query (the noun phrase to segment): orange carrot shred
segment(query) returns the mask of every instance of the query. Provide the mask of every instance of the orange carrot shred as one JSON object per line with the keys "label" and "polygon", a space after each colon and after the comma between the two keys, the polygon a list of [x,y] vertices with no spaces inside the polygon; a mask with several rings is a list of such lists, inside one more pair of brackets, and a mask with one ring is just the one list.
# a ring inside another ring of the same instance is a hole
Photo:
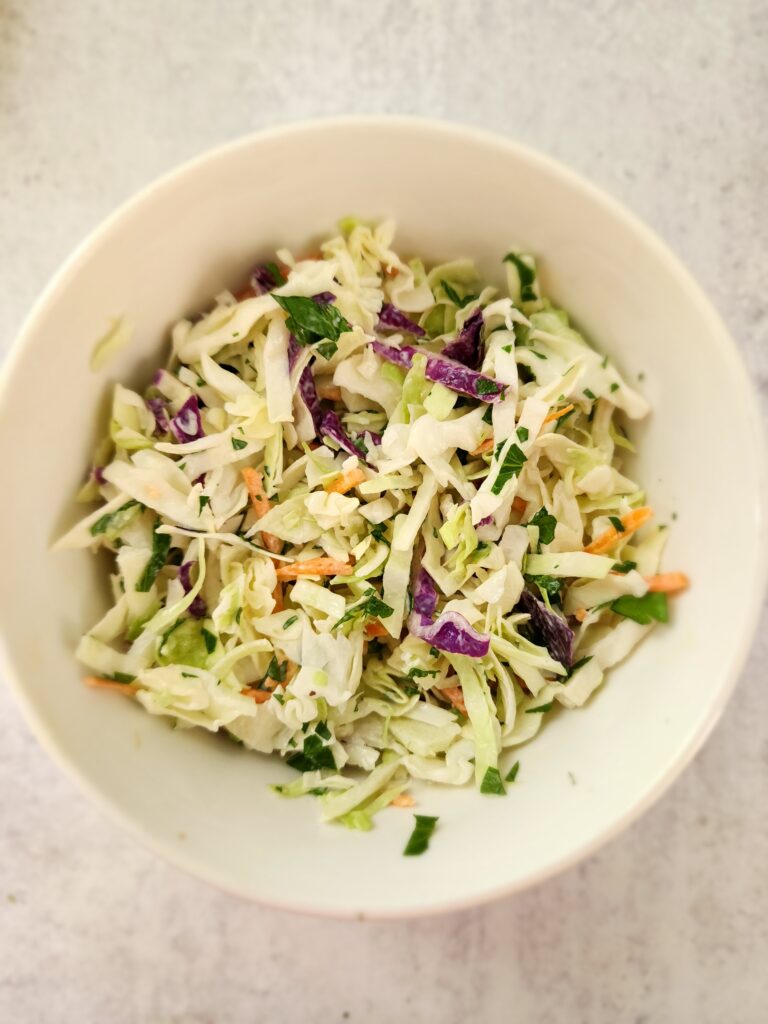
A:
{"label": "orange carrot shred", "polygon": [[[264,490],[262,474],[258,471],[250,467],[244,467],[241,472],[257,519],[261,518],[271,509],[271,503]],[[263,545],[271,552],[279,554],[282,550],[282,541],[272,534],[265,531],[260,534]]]}
{"label": "orange carrot shred", "polygon": [[367,637],[371,638],[388,636],[388,632],[383,624],[377,620],[367,622],[365,629],[365,633]]}
{"label": "orange carrot shred", "polygon": [[574,404],[570,404],[547,415],[543,421],[543,425],[557,420],[569,413],[575,408]]}
{"label": "orange carrot shred", "polygon": [[283,564],[277,569],[276,573],[278,580],[294,579],[306,575],[316,575],[320,576],[335,575],[351,575],[353,571],[352,565],[347,562],[342,562],[329,557],[320,557],[288,564]]}
{"label": "orange carrot shred", "polygon": [[467,711],[464,700],[461,686],[454,686],[441,689],[440,693],[448,699],[453,706],[463,714],[466,715]]}
{"label": "orange carrot shred", "polygon": [[366,479],[366,475],[363,470],[359,468],[355,468],[339,475],[332,480],[324,484],[324,490],[329,493],[338,493],[343,494],[355,487]]}
{"label": "orange carrot shred", "polygon": [[518,496],[513,499],[512,505],[512,509],[516,512],[521,515],[525,514],[527,507],[528,502]]}
{"label": "orange carrot shred", "polygon": [[248,688],[247,687],[241,690],[242,695],[247,696],[259,704],[266,702],[272,695],[271,690],[263,690]]}
{"label": "orange carrot shred", "polygon": [[398,807],[409,808],[415,806],[415,801],[413,797],[406,793],[402,793],[391,800],[391,806]]}
{"label": "orange carrot shred", "polygon": [[282,584],[278,581],[272,593],[272,597],[275,603],[273,611],[275,613],[282,611],[284,608],[283,591]]}
{"label": "orange carrot shred", "polygon": [[690,581],[686,574],[679,572],[670,572],[646,577],[649,588],[649,592],[662,593],[676,593],[688,588]]}
{"label": "orange carrot shred", "polygon": [[128,695],[134,695],[139,689],[138,685],[131,683],[121,683],[117,681],[95,676],[87,676],[82,680],[88,685],[96,688],[109,689]]}
{"label": "orange carrot shred", "polygon": [[586,619],[588,614],[587,609],[581,608],[574,611],[574,617],[580,622],[584,622]]}
{"label": "orange carrot shred", "polygon": [[341,389],[340,387],[333,385],[318,385],[316,390],[319,398],[331,401],[340,401],[342,396]]}
{"label": "orange carrot shred", "polygon": [[491,437],[487,438],[476,448],[469,453],[473,456],[480,455],[492,450],[494,446],[494,439],[492,435]]}
{"label": "orange carrot shred", "polygon": [[648,507],[642,507],[631,511],[620,517],[623,529],[619,532],[614,526],[610,527],[583,549],[586,553],[601,554],[609,550],[619,539],[623,539],[640,528],[652,517],[653,511]]}

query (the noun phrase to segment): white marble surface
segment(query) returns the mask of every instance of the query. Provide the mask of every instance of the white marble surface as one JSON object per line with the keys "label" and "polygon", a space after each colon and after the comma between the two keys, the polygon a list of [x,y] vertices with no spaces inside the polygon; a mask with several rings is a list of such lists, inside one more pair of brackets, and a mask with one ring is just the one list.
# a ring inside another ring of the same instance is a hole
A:
{"label": "white marble surface", "polygon": [[[768,8],[763,0],[669,2],[413,2],[341,0],[248,3],[243,0],[124,0],[116,5],[89,0],[4,0],[0,5],[0,351],[7,351],[24,314],[46,279],[77,241],[120,201],[172,165],[220,141],[286,119],[346,112],[418,112],[490,128],[532,143],[590,176],[644,217],[688,263],[727,319],[765,396],[768,392],[768,318],[765,245],[768,151]],[[5,687],[0,690],[0,1020],[25,1022],[237,1024],[244,1022],[535,1021],[539,1024],[750,1023],[766,1020],[768,935],[768,718],[765,714],[768,644],[762,636],[727,714],[706,748],[668,795],[628,833],[586,863],[533,891],[479,910],[413,923],[334,923],[263,910],[220,894],[162,864],[115,828],[52,765],[32,739]]]}

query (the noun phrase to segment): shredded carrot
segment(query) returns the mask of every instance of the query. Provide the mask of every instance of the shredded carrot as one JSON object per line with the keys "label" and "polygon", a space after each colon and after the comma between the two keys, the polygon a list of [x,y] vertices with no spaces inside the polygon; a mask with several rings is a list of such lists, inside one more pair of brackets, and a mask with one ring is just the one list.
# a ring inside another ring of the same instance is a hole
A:
{"label": "shredded carrot", "polygon": [[413,797],[406,793],[401,793],[391,801],[391,806],[398,807],[409,808],[415,806],[415,801]]}
{"label": "shredded carrot", "polygon": [[340,401],[342,396],[340,387],[333,385],[318,385],[316,389],[319,398],[331,401]]}
{"label": "shredded carrot", "polygon": [[494,439],[492,435],[491,437],[487,438],[475,449],[469,453],[473,456],[480,455],[492,450],[494,446]]}
{"label": "shredded carrot", "polygon": [[646,577],[650,592],[661,593],[675,593],[687,589],[690,584],[690,581],[686,574],[679,572],[670,572]]}
{"label": "shredded carrot", "polygon": [[461,686],[454,686],[452,687],[444,688],[440,690],[441,695],[445,696],[455,708],[465,715],[468,713],[464,702],[463,693]]}
{"label": "shredded carrot", "polygon": [[366,636],[370,638],[383,637],[388,635],[388,632],[383,624],[377,620],[367,622],[365,629]]}
{"label": "shredded carrot", "polygon": [[283,591],[282,584],[278,581],[272,593],[272,597],[275,604],[273,611],[275,613],[282,611],[284,608]]}
{"label": "shredded carrot", "polygon": [[513,499],[512,505],[512,509],[516,512],[521,515],[525,514],[527,507],[528,502],[518,496]]}
{"label": "shredded carrot", "polygon": [[355,468],[339,475],[332,480],[324,484],[324,490],[329,493],[338,493],[343,494],[355,487],[366,479],[366,475],[363,470],[359,468]]}
{"label": "shredded carrot", "polygon": [[294,579],[301,576],[310,575],[326,576],[331,575],[351,575],[353,571],[352,565],[348,562],[342,562],[329,557],[320,557],[288,564],[283,564],[278,568],[276,573],[278,580]]}
{"label": "shredded carrot", "polygon": [[[241,472],[257,519],[261,518],[271,509],[271,503],[264,490],[262,474],[258,471],[250,467],[244,467]],[[282,549],[282,541],[273,534],[263,531],[260,536],[263,544],[270,552],[280,553]]]}
{"label": "shredded carrot", "polygon": [[249,697],[258,704],[266,702],[272,695],[271,690],[263,690],[252,688],[245,688],[241,691],[242,695]]}
{"label": "shredded carrot", "polygon": [[588,615],[587,609],[581,608],[574,611],[574,617],[580,622],[584,622]]}
{"label": "shredded carrot", "polygon": [[255,297],[256,293],[252,285],[248,285],[239,291],[235,293],[235,298],[238,303],[250,298]]}
{"label": "shredded carrot", "polygon": [[619,539],[623,539],[643,526],[653,516],[653,511],[648,507],[642,507],[631,511],[620,517],[623,529],[619,532],[613,525],[584,548],[585,552],[596,554],[602,554],[611,548]]}
{"label": "shredded carrot", "polygon": [[105,689],[110,689],[124,694],[131,695],[135,694],[139,689],[138,685],[131,683],[121,683],[117,681],[94,676],[87,676],[82,680],[89,686]]}
{"label": "shredded carrot", "polygon": [[572,411],[575,407],[572,403],[547,415],[543,421],[544,424],[555,421]]}

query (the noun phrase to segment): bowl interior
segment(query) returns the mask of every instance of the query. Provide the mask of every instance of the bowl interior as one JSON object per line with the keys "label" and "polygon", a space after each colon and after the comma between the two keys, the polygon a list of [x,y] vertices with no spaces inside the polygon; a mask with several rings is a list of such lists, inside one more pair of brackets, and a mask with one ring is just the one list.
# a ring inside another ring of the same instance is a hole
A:
{"label": "bowl interior", "polygon": [[[449,126],[373,120],[307,125],[245,140],[189,165],[144,192],[93,235],[59,274],[32,314],[10,360],[0,410],[0,455],[8,498],[0,504],[3,570],[0,576],[0,613],[8,668],[39,736],[127,825],[176,862],[236,892],[278,905],[345,914],[399,914],[455,906],[529,884],[594,848],[636,815],[667,785],[715,721],[746,654],[759,603],[764,568],[762,431],[747,379],[731,341],[699,290],[658,241],[616,205],[558,166],[510,144]],[[281,801],[266,786],[293,775],[276,760],[244,752],[220,737],[177,730],[122,699],[83,688],[72,653],[76,640],[105,607],[104,566],[86,553],[50,554],[51,539],[76,517],[71,501],[101,426],[109,387],[115,379],[142,382],[164,356],[169,324],[241,279],[252,261],[284,244],[299,251],[349,213],[398,220],[398,249],[432,259],[472,255],[487,275],[499,277],[499,260],[513,243],[540,254],[547,293],[571,311],[599,348],[610,354],[653,403],[653,416],[633,434],[640,444],[637,472],[661,521],[672,526],[665,565],[687,571],[694,586],[676,605],[671,626],[658,628],[583,710],[553,715],[533,744],[519,749],[520,774],[504,799],[426,786],[417,789],[418,812],[441,816],[428,856],[407,859],[400,856],[413,820],[406,810],[381,815],[368,835],[321,825],[313,801]],[[127,314],[137,328],[132,346],[98,375],[89,370],[90,351],[111,317]],[[734,537],[746,557],[734,559]]]}

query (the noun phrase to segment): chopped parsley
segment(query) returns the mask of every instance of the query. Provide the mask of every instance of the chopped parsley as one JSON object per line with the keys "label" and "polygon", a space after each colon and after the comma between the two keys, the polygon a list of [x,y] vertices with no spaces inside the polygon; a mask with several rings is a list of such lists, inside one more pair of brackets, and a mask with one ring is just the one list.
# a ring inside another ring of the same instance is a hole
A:
{"label": "chopped parsley", "polygon": [[562,585],[562,579],[548,575],[537,575],[525,574],[525,579],[529,582],[534,584],[551,599],[559,596]]}
{"label": "chopped parsley", "polygon": [[247,446],[247,442],[243,439],[232,437],[231,440],[232,446],[234,450],[241,450]]}
{"label": "chopped parsley", "polygon": [[201,627],[201,634],[208,654],[213,653],[217,645],[218,640],[215,634],[214,634],[204,627]]}
{"label": "chopped parsley", "polygon": [[553,708],[554,701],[550,701],[542,705],[532,708],[527,708],[525,714],[540,713],[544,713],[549,711]]}
{"label": "chopped parsley", "polygon": [[636,569],[638,564],[635,561],[627,560],[620,562],[614,563],[612,570],[614,572],[622,574],[626,574]]}
{"label": "chopped parsley", "polygon": [[[518,445],[513,443],[508,449],[504,455],[491,488],[491,492],[495,495],[500,495],[505,486],[510,479],[518,474],[527,460],[527,458]],[[498,442],[494,458],[499,459],[506,442]]]}
{"label": "chopped parsley", "polygon": [[520,766],[520,762],[516,761],[507,774],[504,780],[508,783],[514,783],[517,777],[519,770]]}
{"label": "chopped parsley", "polygon": [[286,630],[296,622],[298,621],[298,615],[293,615],[288,618],[283,624],[282,629]]}
{"label": "chopped parsley", "polygon": [[476,391],[479,396],[483,396],[497,394],[503,390],[503,385],[493,379],[482,376],[478,376],[476,384]]}
{"label": "chopped parsley", "polygon": [[610,392],[612,393],[618,390],[620,385],[616,382],[612,382],[610,386]]}
{"label": "chopped parsley", "polygon": [[387,618],[393,614],[394,609],[381,600],[375,590],[371,588],[361,600],[348,609],[331,628],[335,629],[348,622],[363,618]]}
{"label": "chopped parsley", "polygon": [[202,513],[203,509],[210,504],[210,496],[206,495],[199,495],[199,513]]}
{"label": "chopped parsley", "polygon": [[413,830],[404,850],[404,856],[414,856],[423,854],[427,849],[436,825],[439,819],[435,816],[414,815],[415,823]]}
{"label": "chopped parsley", "polygon": [[120,507],[114,512],[103,515],[90,526],[90,534],[95,537],[110,532],[117,532],[139,513],[142,507],[138,501],[130,500]]}
{"label": "chopped parsley", "polygon": [[510,252],[503,257],[503,262],[509,262],[513,264],[517,271],[520,283],[521,301],[525,302],[538,300],[534,287],[536,276],[535,269],[528,264],[520,255]]}
{"label": "chopped parsley", "polygon": [[171,542],[170,534],[158,534],[158,528],[161,524],[161,520],[157,518],[153,534],[151,555],[142,575],[136,585],[136,591],[145,593],[149,591],[161,569],[165,565]]}
{"label": "chopped parsley", "polygon": [[541,507],[530,520],[529,524],[539,527],[539,541],[543,544],[550,544],[554,539],[557,520],[554,516],[547,512],[546,508]]}
{"label": "chopped parsley", "polygon": [[287,665],[287,661],[281,663],[277,660],[277,656],[273,655],[268,665],[265,678],[271,679],[277,682],[284,682],[286,677]]}
{"label": "chopped parsley", "polygon": [[[302,751],[298,751],[287,758],[288,765],[302,772],[313,771],[325,768],[333,770],[337,767],[330,747],[326,745],[320,735],[313,733],[305,737]],[[282,695],[272,694],[277,699]]]}
{"label": "chopped parsley", "polygon": [[350,324],[332,303],[320,303],[309,297],[273,295],[274,299],[288,314],[286,326],[300,345],[307,345],[324,340],[337,342],[341,334],[351,330]]}
{"label": "chopped parsley", "polygon": [[498,769],[494,767],[489,767],[486,771],[480,786],[480,792],[485,794],[504,795],[506,792]]}
{"label": "chopped parsley", "polygon": [[622,521],[619,517],[613,516],[609,516],[609,521],[614,528],[618,533],[624,533],[625,531],[624,525]]}
{"label": "chopped parsley", "polygon": [[528,441],[529,436],[529,432],[528,428],[522,426],[517,428],[516,432],[518,439],[522,442]]}
{"label": "chopped parsley", "polygon": [[588,388],[584,388],[584,395],[589,399],[594,401],[598,398],[593,391]]}
{"label": "chopped parsley", "polygon": [[640,624],[647,625],[653,621],[668,622],[668,600],[666,594],[650,592],[641,597],[629,595],[624,595],[610,603],[611,610]]}

